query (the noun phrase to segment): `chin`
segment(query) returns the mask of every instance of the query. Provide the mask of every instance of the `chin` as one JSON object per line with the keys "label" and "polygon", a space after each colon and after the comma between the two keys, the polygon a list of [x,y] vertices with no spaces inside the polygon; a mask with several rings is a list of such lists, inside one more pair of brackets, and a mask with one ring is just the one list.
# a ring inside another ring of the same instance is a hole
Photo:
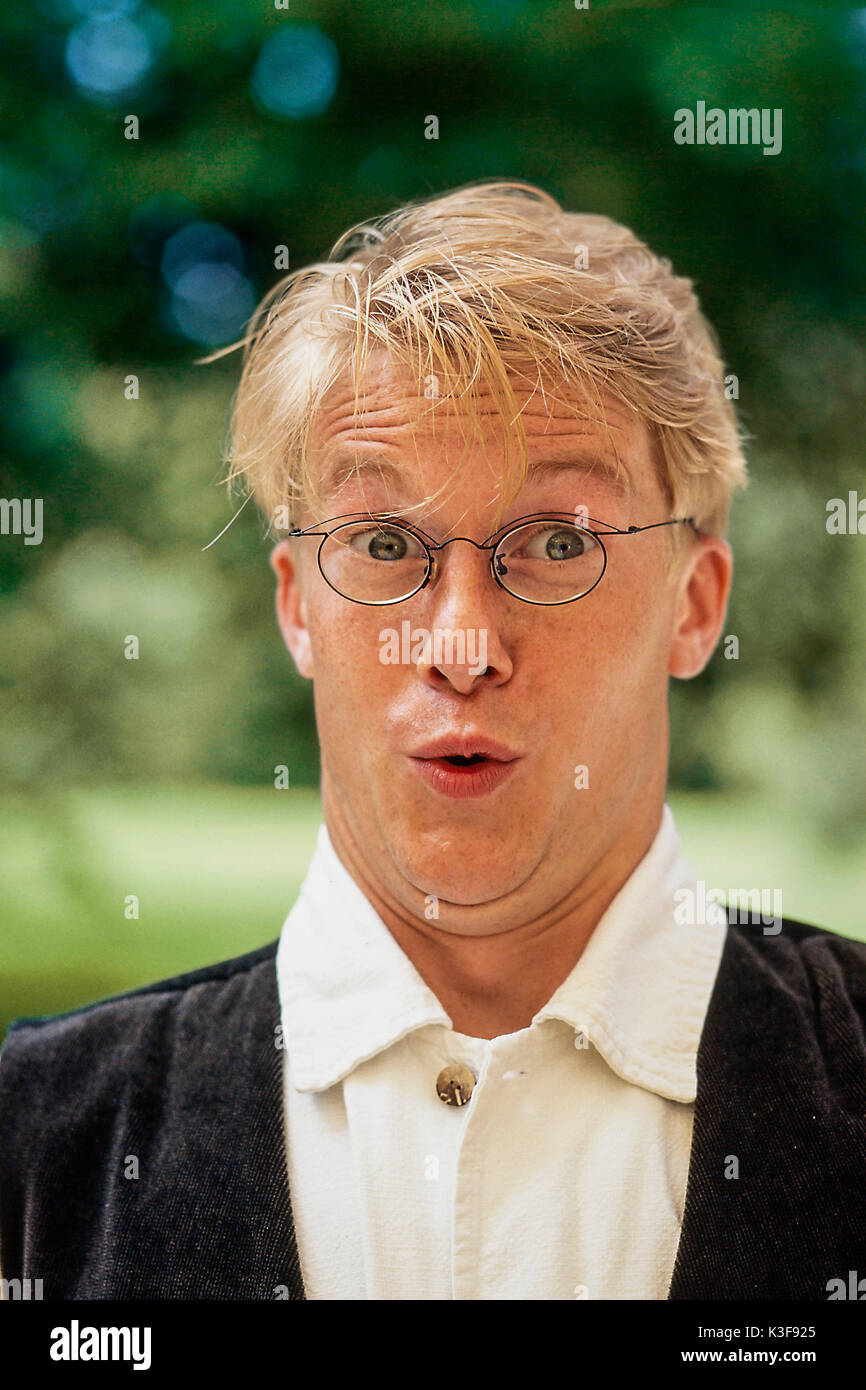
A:
{"label": "chin", "polygon": [[448,843],[426,846],[417,842],[408,844],[399,832],[392,844],[392,854],[401,875],[421,893],[458,906],[480,905],[492,902],[521,887],[532,872],[532,862],[525,843],[521,846],[523,852],[520,856],[503,846],[501,840],[492,845],[487,834],[479,838],[484,842],[468,844],[468,837],[448,836]]}

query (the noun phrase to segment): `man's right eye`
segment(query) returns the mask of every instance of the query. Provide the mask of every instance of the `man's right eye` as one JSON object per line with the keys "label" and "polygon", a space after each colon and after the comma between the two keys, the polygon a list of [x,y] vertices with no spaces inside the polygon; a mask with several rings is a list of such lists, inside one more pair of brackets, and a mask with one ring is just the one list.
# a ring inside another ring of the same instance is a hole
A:
{"label": "man's right eye", "polygon": [[351,542],[352,548],[378,561],[391,562],[413,557],[421,552],[420,548],[408,534],[397,530],[375,527],[363,529],[355,533]]}

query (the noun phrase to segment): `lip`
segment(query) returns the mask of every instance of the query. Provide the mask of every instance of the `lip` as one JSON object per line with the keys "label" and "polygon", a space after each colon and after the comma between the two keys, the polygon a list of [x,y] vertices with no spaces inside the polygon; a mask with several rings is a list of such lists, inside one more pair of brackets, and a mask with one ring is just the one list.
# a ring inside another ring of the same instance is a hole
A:
{"label": "lip", "polygon": [[454,756],[470,757],[474,755],[479,755],[505,764],[523,756],[505,744],[483,734],[463,733],[443,736],[419,747],[410,754],[411,757],[423,759],[439,759]]}
{"label": "lip", "polygon": [[[439,793],[454,799],[471,799],[487,795],[505,782],[512,774],[522,756],[506,745],[484,735],[461,734],[444,737],[422,746],[409,756],[409,760],[426,783]],[[485,760],[476,764],[462,766],[451,764],[446,760],[452,756],[480,756]]]}

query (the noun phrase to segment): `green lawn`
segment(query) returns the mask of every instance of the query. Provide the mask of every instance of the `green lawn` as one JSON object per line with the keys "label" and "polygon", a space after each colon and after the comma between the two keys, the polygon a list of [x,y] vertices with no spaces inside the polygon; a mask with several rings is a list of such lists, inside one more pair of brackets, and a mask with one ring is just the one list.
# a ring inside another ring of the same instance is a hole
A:
{"label": "green lawn", "polygon": [[[56,791],[1,802],[3,831],[0,859],[0,1038],[10,1018],[54,1013],[173,974],[241,953],[275,939],[293,902],[313,850],[319,817],[318,794],[307,790],[277,791],[218,786]],[[866,940],[866,920],[860,906],[866,896],[866,845],[836,851],[775,808],[756,802],[700,794],[671,796],[686,853],[710,887],[781,889],[784,914]],[[125,917],[125,898],[132,893],[140,899],[138,920]]]}

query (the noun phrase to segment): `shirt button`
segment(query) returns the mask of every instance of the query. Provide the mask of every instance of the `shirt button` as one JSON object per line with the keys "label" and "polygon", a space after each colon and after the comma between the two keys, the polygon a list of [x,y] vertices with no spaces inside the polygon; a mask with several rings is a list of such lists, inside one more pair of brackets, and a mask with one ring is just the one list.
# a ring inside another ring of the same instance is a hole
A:
{"label": "shirt button", "polygon": [[436,1090],[439,1097],[444,1103],[456,1106],[462,1106],[468,1102],[473,1092],[476,1078],[468,1068],[461,1064],[455,1064],[444,1067],[436,1078]]}

